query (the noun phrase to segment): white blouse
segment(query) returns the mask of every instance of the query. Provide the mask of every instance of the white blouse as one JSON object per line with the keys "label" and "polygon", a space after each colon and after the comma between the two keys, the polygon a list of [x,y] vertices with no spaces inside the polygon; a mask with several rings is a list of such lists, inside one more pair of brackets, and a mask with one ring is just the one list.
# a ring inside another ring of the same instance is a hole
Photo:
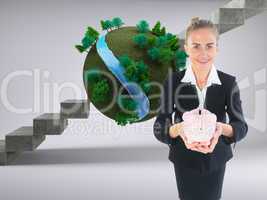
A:
{"label": "white blouse", "polygon": [[193,72],[191,62],[187,60],[186,71],[184,76],[181,80],[181,82],[190,82],[190,83],[195,85],[196,86],[199,102],[199,108],[204,108],[204,103],[205,101],[207,88],[214,83],[214,84],[218,84],[221,85],[221,82],[218,76],[218,73],[213,63],[210,72],[208,76],[207,83],[201,91],[197,85],[196,78]]}

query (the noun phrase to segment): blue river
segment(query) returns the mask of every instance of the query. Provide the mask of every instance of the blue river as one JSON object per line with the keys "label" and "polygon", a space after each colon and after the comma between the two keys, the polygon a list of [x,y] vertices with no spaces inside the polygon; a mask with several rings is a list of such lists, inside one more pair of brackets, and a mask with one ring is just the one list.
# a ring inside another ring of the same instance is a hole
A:
{"label": "blue river", "polygon": [[149,112],[150,104],[148,99],[146,95],[138,84],[133,82],[128,82],[128,81],[124,74],[125,70],[125,68],[121,65],[119,61],[108,47],[108,46],[105,40],[105,37],[107,33],[106,31],[104,34],[100,35],[97,41],[96,45],[97,51],[99,55],[107,67],[119,81],[124,87],[132,98],[137,104],[137,108],[136,109],[138,116],[138,120],[139,120],[145,117]]}

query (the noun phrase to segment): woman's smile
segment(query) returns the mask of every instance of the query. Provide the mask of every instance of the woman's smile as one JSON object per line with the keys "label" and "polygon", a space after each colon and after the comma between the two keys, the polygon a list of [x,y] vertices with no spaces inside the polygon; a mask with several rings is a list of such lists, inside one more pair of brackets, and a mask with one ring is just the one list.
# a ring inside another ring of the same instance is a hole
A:
{"label": "woman's smile", "polygon": [[201,60],[195,59],[193,63],[194,63],[198,66],[207,67],[205,66],[210,66],[210,64],[212,61],[212,59],[204,60],[205,59]]}
{"label": "woman's smile", "polygon": [[206,64],[210,62],[210,60],[202,61],[197,60],[197,62],[202,64]]}

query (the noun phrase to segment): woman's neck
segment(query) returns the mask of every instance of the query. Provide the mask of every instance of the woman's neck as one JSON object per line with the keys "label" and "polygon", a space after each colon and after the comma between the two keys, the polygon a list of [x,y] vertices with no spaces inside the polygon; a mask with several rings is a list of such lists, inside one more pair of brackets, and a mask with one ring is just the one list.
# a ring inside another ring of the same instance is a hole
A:
{"label": "woman's neck", "polygon": [[194,65],[192,65],[192,69],[195,76],[198,87],[201,89],[206,85],[208,77],[210,70],[210,69],[209,67],[206,71],[205,69],[203,70],[199,70],[199,68]]}

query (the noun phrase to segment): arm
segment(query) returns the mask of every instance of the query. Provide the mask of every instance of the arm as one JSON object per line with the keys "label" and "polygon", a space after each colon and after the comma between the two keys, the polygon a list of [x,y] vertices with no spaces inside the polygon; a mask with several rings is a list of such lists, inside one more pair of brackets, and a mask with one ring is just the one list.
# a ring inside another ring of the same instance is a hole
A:
{"label": "arm", "polygon": [[174,86],[173,88],[174,78],[173,73],[169,74],[168,74],[167,78],[164,80],[163,85],[163,90],[161,91],[160,102],[160,108],[157,116],[153,126],[154,135],[159,141],[169,145],[173,144],[176,142],[176,138],[172,138],[170,135],[170,127],[174,124],[172,119],[172,115],[174,111]]}
{"label": "arm", "polygon": [[233,129],[231,125],[226,123],[222,123],[222,131],[223,133],[221,134],[227,137],[231,137],[229,138],[233,137]]}
{"label": "arm", "polygon": [[248,126],[244,118],[243,113],[242,106],[242,102],[240,98],[240,93],[238,85],[235,79],[234,79],[230,94],[227,97],[227,109],[226,111],[229,117],[229,126],[225,125],[224,131],[223,135],[225,136],[224,139],[227,144],[230,144],[235,143],[235,144],[246,136],[248,130]]}
{"label": "arm", "polygon": [[182,123],[180,122],[177,123],[172,125],[169,130],[169,135],[172,137],[170,138],[175,138],[179,136],[181,132],[182,128]]}

